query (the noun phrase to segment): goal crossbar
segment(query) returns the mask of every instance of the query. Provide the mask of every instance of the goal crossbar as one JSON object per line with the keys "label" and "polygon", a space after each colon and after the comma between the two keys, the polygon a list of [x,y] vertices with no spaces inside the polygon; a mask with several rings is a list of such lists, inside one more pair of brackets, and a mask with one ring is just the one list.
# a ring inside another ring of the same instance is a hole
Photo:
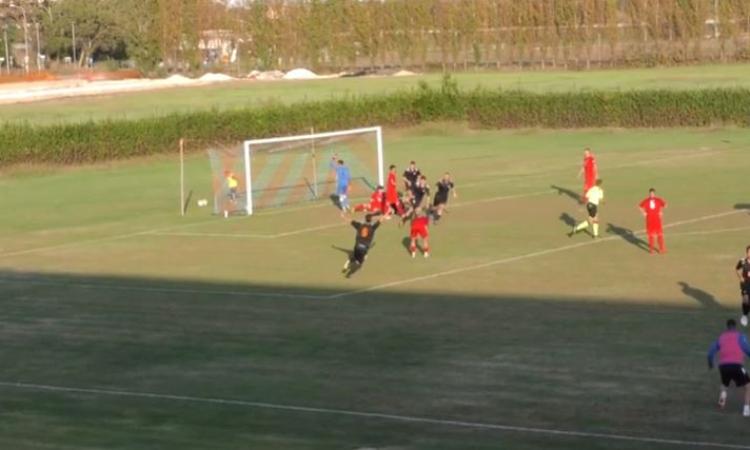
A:
{"label": "goal crossbar", "polygon": [[[378,180],[380,185],[384,185],[383,152],[383,148],[382,127],[377,126],[373,127],[367,127],[338,131],[315,133],[311,133],[300,135],[245,140],[243,144],[245,172],[245,181],[247,189],[251,189],[252,185],[251,160],[251,154],[253,147],[266,144],[285,143],[289,142],[340,137],[352,135],[371,133],[375,133],[377,149],[377,162]],[[252,194],[248,192],[246,203],[246,211],[248,215],[253,214],[253,201]]]}

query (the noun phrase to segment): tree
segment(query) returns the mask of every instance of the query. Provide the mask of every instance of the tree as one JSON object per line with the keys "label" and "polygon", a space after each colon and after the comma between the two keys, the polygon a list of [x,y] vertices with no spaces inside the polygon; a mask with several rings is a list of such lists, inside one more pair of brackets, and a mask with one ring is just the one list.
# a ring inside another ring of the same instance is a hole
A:
{"label": "tree", "polygon": [[51,7],[44,26],[47,37],[47,49],[52,54],[71,53],[73,28],[75,25],[75,46],[79,56],[78,65],[82,65],[85,60],[98,54],[124,54],[125,43],[118,25],[116,2],[105,0],[62,0],[55,3]]}

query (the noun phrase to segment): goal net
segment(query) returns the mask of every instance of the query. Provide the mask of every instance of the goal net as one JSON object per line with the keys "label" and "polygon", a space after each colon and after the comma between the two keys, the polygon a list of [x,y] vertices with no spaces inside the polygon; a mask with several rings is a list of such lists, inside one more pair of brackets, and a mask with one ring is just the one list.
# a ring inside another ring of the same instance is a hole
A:
{"label": "goal net", "polygon": [[[333,160],[342,160],[349,169],[351,176],[349,197],[354,200],[368,197],[377,185],[383,185],[383,144],[381,127],[365,128],[273,138],[249,140],[230,145],[224,144],[202,144],[201,148],[205,150],[209,159],[210,177],[196,174],[201,171],[194,167],[195,160],[190,157],[181,157],[181,177],[181,213],[185,214],[190,205],[206,206],[213,214],[226,216],[242,214],[250,214],[259,209],[318,201],[335,202],[336,176],[331,164]],[[190,144],[190,150],[197,150],[194,144]]]}
{"label": "goal net", "polygon": [[244,205],[246,214],[252,214],[255,209],[274,207],[313,201],[335,201],[336,182],[332,162],[340,159],[349,167],[351,178],[349,197],[354,199],[367,197],[378,185],[383,185],[383,144],[381,127],[371,127],[339,131],[273,138],[248,140],[243,145],[244,178],[243,185],[247,187]]}

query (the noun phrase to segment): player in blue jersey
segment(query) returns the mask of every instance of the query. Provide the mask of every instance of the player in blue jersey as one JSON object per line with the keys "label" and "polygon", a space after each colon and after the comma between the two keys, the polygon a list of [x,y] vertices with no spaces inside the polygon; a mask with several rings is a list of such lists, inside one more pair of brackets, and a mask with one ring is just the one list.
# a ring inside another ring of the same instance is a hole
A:
{"label": "player in blue jersey", "polygon": [[342,159],[338,159],[338,155],[333,155],[330,165],[331,170],[335,171],[336,177],[336,193],[339,205],[343,214],[350,209],[348,196],[350,185],[351,177],[349,168],[347,167]]}

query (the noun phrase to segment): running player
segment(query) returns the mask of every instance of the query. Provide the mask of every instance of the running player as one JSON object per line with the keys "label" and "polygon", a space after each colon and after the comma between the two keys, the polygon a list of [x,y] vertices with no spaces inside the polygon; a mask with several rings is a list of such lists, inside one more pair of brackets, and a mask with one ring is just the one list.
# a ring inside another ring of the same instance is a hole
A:
{"label": "running player", "polygon": [[739,260],[735,268],[740,282],[740,288],[742,303],[742,316],[740,320],[741,324],[745,327],[748,325],[748,316],[750,312],[750,245],[746,249],[746,253],[745,257]]}
{"label": "running player", "polygon": [[592,234],[594,238],[598,237],[599,226],[598,215],[598,208],[604,199],[604,192],[601,187],[602,183],[601,179],[596,180],[596,184],[587,191],[585,197],[587,200],[587,206],[588,218],[582,222],[573,227],[572,231],[567,235],[571,237],[578,232],[587,229],[590,223],[592,227]]}
{"label": "running player", "polygon": [[399,199],[397,188],[396,173],[396,165],[390,165],[389,170],[386,187],[386,206],[388,210],[388,218],[394,212],[403,217],[404,213],[404,209]]}
{"label": "running player", "polygon": [[365,223],[352,220],[350,223],[356,230],[355,245],[350,257],[346,261],[342,269],[347,278],[362,267],[366,258],[368,252],[372,244],[375,232],[379,226],[383,216],[379,217],[373,224],[373,216],[369,214],[365,216]]}
{"label": "running player", "polygon": [[421,249],[425,258],[429,258],[429,216],[421,209],[417,209],[411,222],[410,237],[410,246],[409,248],[412,258],[416,258],[417,244],[417,240],[421,238],[422,242]]}
{"label": "running player", "polygon": [[666,250],[664,242],[662,220],[663,210],[667,205],[664,200],[656,196],[654,188],[650,188],[648,197],[641,202],[639,206],[646,220],[646,228],[648,237],[649,249],[650,253],[654,254],[654,238],[658,238],[659,253],[665,254]]}
{"label": "running player", "polygon": [[750,345],[745,335],[736,330],[736,323],[733,319],[729,319],[726,324],[727,328],[712,345],[708,354],[708,363],[709,369],[713,369],[715,354],[719,354],[719,371],[721,379],[720,395],[718,405],[722,409],[726,404],[728,384],[733,381],[738,388],[744,387],[745,392],[743,416],[750,418],[750,379],[744,366],[744,355],[750,356]]}
{"label": "running player", "polygon": [[582,166],[579,175],[579,179],[583,174],[584,178],[583,195],[580,203],[586,203],[586,194],[590,188],[594,186],[598,176],[598,170],[595,158],[588,146],[584,151],[584,157]]}
{"label": "running player", "polygon": [[370,213],[379,215],[385,213],[385,200],[384,196],[385,194],[382,186],[378,185],[375,191],[371,195],[369,203],[365,203],[359,204],[354,206],[354,212],[360,212],[364,211]]}
{"label": "running player", "polygon": [[410,191],[416,185],[417,181],[421,175],[420,170],[416,166],[415,161],[410,161],[409,165],[403,174],[403,178],[405,189],[405,191]]}
{"label": "running player", "polygon": [[457,197],[457,193],[449,172],[446,172],[437,184],[437,191],[433,199],[434,217],[434,221],[437,223],[441,218],[447,204],[450,192],[452,191],[452,195],[455,199]]}
{"label": "running player", "polygon": [[351,178],[349,168],[347,167],[342,159],[338,159],[337,155],[333,155],[330,165],[331,170],[334,170],[336,174],[336,194],[338,198],[338,202],[343,216],[346,211],[350,209],[349,204],[348,195],[350,184],[350,180]]}

